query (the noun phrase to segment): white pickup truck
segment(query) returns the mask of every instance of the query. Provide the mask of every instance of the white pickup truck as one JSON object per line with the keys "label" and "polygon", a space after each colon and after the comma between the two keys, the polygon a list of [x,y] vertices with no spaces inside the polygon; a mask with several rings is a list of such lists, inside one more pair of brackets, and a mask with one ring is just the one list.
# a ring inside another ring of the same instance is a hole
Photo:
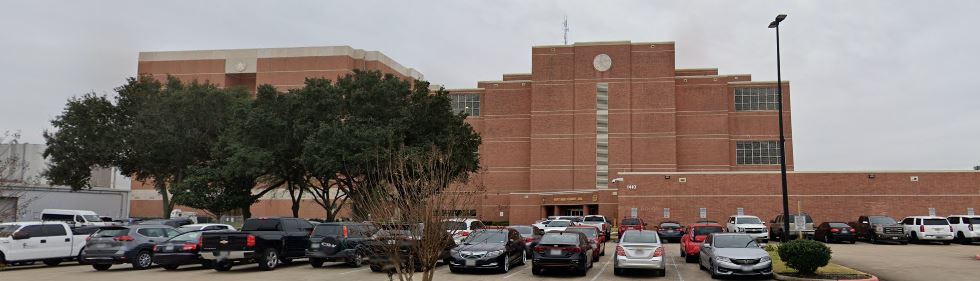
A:
{"label": "white pickup truck", "polygon": [[86,243],[87,234],[75,233],[66,223],[58,222],[15,222],[0,224],[0,264],[13,265],[42,261],[47,265],[53,266],[67,260],[76,260],[79,254]]}

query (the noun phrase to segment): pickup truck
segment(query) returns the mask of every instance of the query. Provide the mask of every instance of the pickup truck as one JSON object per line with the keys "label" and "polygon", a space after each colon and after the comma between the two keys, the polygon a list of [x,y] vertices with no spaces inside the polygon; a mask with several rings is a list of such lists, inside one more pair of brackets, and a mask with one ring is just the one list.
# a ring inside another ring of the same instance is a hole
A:
{"label": "pickup truck", "polygon": [[281,263],[287,263],[294,259],[305,257],[305,252],[310,243],[309,237],[314,227],[308,221],[296,218],[255,218],[246,220],[240,231],[230,231],[208,232],[202,234],[201,239],[202,243],[200,253],[202,258],[210,261],[216,271],[229,271],[235,263],[248,263],[257,262],[261,270],[269,271],[274,269]]}
{"label": "pickup truck", "polygon": [[903,226],[897,222],[894,218],[886,216],[874,215],[869,216],[859,216],[857,221],[848,224],[855,229],[857,239],[865,239],[872,244],[876,244],[882,242],[896,242],[902,244],[907,244],[907,236],[905,235]]}
{"label": "pickup truck", "polygon": [[0,224],[0,264],[13,265],[41,261],[47,265],[52,266],[59,265],[62,261],[77,260],[82,249],[85,245],[88,234],[74,233],[67,223],[59,222],[15,222]]}
{"label": "pickup truck", "polygon": [[600,229],[600,234],[604,236],[604,241],[609,241],[611,237],[611,223],[605,216],[599,215],[588,215],[584,217],[584,220],[579,224],[584,225],[588,225],[595,226]]}

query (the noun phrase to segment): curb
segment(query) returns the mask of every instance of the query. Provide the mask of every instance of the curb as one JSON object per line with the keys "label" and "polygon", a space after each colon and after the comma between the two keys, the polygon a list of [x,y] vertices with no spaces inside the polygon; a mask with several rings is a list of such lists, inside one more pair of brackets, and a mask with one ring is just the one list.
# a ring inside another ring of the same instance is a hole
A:
{"label": "curb", "polygon": [[860,281],[880,281],[877,277],[869,274],[871,278],[863,279],[817,279],[805,278],[795,277],[783,275],[777,273],[773,273],[773,279],[777,280],[790,281],[818,281],[837,280]]}

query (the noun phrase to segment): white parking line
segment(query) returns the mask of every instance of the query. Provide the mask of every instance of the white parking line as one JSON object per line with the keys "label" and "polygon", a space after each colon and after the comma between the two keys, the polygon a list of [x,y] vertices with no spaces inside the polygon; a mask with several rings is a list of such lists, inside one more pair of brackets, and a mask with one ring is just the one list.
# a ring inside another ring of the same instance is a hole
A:
{"label": "white parking line", "polygon": [[678,280],[680,281],[684,281],[684,280],[679,269],[677,264],[674,260],[674,256],[670,256],[670,265],[672,265],[674,269],[674,272],[676,272],[678,277]]}
{"label": "white parking line", "polygon": [[339,273],[339,275],[343,275],[356,272],[364,271],[370,269],[368,268],[362,268],[360,269],[352,270]]}
{"label": "white parking line", "polygon": [[508,275],[502,278],[503,279],[507,279],[514,276],[519,274],[523,272],[532,266],[530,262],[529,262],[524,265],[523,265],[521,270],[518,271]]}
{"label": "white parking line", "polygon": [[608,258],[606,263],[604,264],[600,270],[590,281],[594,281],[598,279],[606,269],[611,262],[612,262],[612,258]]}

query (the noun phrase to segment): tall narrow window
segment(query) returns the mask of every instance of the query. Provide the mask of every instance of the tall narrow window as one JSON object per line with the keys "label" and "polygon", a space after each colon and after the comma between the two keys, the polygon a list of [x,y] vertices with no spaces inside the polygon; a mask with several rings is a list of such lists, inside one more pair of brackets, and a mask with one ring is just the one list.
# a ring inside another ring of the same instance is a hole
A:
{"label": "tall narrow window", "polygon": [[778,97],[776,88],[736,88],[734,96],[735,111],[773,111],[778,110]]}
{"label": "tall narrow window", "polygon": [[480,116],[480,94],[456,94],[454,95],[449,95],[453,112],[458,113],[462,112],[470,116]]}
{"label": "tall narrow window", "polygon": [[736,163],[739,165],[773,165],[780,164],[780,153],[778,141],[736,141]]}
{"label": "tall narrow window", "polygon": [[608,84],[604,83],[597,84],[596,101],[596,163],[596,188],[608,188]]}

